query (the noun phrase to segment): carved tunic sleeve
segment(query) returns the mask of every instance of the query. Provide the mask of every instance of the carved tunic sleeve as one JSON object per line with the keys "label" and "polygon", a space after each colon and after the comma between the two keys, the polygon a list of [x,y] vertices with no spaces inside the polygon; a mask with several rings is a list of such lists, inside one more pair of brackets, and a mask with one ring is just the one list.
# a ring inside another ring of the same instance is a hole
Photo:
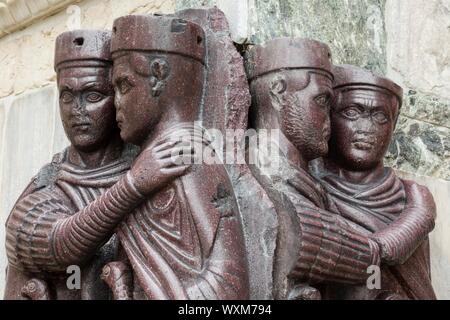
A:
{"label": "carved tunic sleeve", "polygon": [[72,264],[81,264],[94,253],[110,235],[123,217],[142,201],[143,197],[134,187],[131,176],[127,174],[121,178],[118,182],[101,196],[86,207],[75,214],[47,188],[35,192],[22,199],[14,208],[6,227],[7,239],[7,254],[10,263],[22,270],[33,273],[65,271],[66,267]]}
{"label": "carved tunic sleeve", "polygon": [[320,209],[307,206],[298,209],[297,213],[300,220],[301,231],[300,250],[299,257],[295,266],[290,276],[300,280],[313,284],[323,282],[329,282],[351,284],[363,283],[368,278],[367,268],[371,265],[380,265],[378,245],[372,240],[360,234],[349,225],[342,217]]}
{"label": "carved tunic sleeve", "polygon": [[393,222],[386,228],[373,234],[372,238],[377,242],[381,249],[381,254],[382,262],[391,265],[396,265],[403,264],[414,252],[417,248],[434,228],[436,215],[436,207],[432,196],[428,189],[412,182],[404,181],[405,190],[407,195],[407,203],[402,213],[398,219]]}

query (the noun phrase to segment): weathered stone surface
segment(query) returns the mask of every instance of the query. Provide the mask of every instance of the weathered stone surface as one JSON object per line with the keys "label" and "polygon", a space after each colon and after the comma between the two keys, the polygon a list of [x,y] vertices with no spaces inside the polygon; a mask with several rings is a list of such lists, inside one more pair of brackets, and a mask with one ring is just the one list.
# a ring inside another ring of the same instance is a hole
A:
{"label": "weathered stone surface", "polygon": [[405,91],[403,106],[401,112],[403,115],[413,119],[420,120],[435,125],[450,128],[450,99],[441,98],[440,96],[426,94],[413,90]]}
{"label": "weathered stone surface", "polygon": [[387,36],[387,76],[405,87],[424,92],[450,99],[450,0],[431,1],[427,0],[410,1],[406,0],[387,0],[385,12]]}
{"label": "weathered stone surface", "polygon": [[0,37],[24,27],[45,16],[53,14],[62,9],[64,6],[76,1],[72,0],[52,0],[54,1],[40,0],[29,1],[23,0],[16,0],[14,1],[0,0]]}
{"label": "weathered stone surface", "polygon": [[176,0],[176,8],[179,10],[190,8],[196,8],[202,6],[217,6],[220,10],[224,12],[229,23],[229,30],[232,40],[237,43],[243,43],[247,40],[248,34],[249,1],[247,0]]}
{"label": "weathered stone surface", "polygon": [[419,174],[443,179],[450,180],[450,128],[438,126],[429,123],[409,118],[401,115],[398,121],[396,130],[388,152],[386,156],[386,163],[394,168]]}
{"label": "weathered stone surface", "polygon": [[[240,152],[243,157],[243,150],[226,139],[233,139],[237,142],[242,141],[247,125],[250,102],[250,95],[242,57],[234,46],[230,36],[228,22],[223,13],[215,7],[207,10],[201,9],[193,9],[181,10],[175,14],[181,18],[195,22],[203,27],[206,37],[208,59],[206,63],[208,68],[207,77],[208,86],[206,87],[200,114],[202,123],[205,128],[221,132],[226,147],[230,145],[234,148],[224,148],[224,159],[227,160],[226,152]],[[277,215],[271,201],[266,193],[253,176],[245,163],[237,163],[237,156],[234,161],[226,161],[226,168],[232,183],[239,208],[246,245],[247,257],[249,266],[250,294],[250,299],[272,299],[272,288],[273,260],[277,236]],[[227,135],[227,131],[234,134]]]}
{"label": "weathered stone surface", "polygon": [[[4,163],[3,159],[5,142],[4,144],[4,136],[5,126],[4,126],[6,119],[7,107],[5,102],[3,98],[4,101],[0,100],[0,195],[1,203],[8,200],[3,196],[2,186],[3,176],[3,167]],[[6,266],[6,257],[4,253],[4,246],[2,246],[0,250],[0,294],[4,295],[3,294],[4,284],[5,275],[3,270]],[[4,224],[6,217],[4,213],[0,210],[0,239],[5,239],[5,224]]]}
{"label": "weathered stone surface", "polygon": [[[137,14],[157,12],[170,13],[174,11],[174,0],[155,0],[151,1],[143,0],[126,1],[112,0],[86,0],[77,4],[79,9],[67,12],[64,10],[42,21],[37,21],[25,29],[11,34],[0,39],[0,62],[2,73],[0,80],[0,98],[13,94],[19,94],[29,89],[38,88],[51,84],[55,81],[55,74],[53,68],[53,62],[54,42],[57,35],[72,28],[99,29],[106,29],[110,28],[114,19],[120,16],[130,14]],[[103,13],[99,19],[99,12]]]}
{"label": "weathered stone surface", "polygon": [[331,47],[334,63],[345,63],[354,64],[380,72],[384,72],[386,66],[384,45],[385,41],[384,18],[384,0],[366,0],[362,1],[354,0],[342,1],[338,0],[316,1],[276,0],[254,0],[254,7],[250,16],[251,32],[250,43],[261,43],[274,37],[289,36],[312,38],[326,43]]}
{"label": "weathered stone surface", "polygon": [[[242,16],[248,14],[249,31],[248,29],[247,43],[254,44],[259,44],[276,37],[288,36],[312,38],[327,43],[330,47],[334,56],[334,62],[354,64],[384,73],[386,68],[384,12],[385,0],[348,0],[344,2],[339,0],[315,1],[280,0],[248,0],[248,13],[241,13]],[[177,8],[182,8],[205,5],[220,5],[219,0],[177,0]]]}
{"label": "weathered stone surface", "polygon": [[422,176],[415,174],[402,171],[396,171],[401,178],[413,180],[427,187],[433,195],[437,210],[437,217],[435,229],[430,235],[431,259],[431,275],[434,289],[438,299],[450,299],[450,274],[448,270],[450,263],[450,252],[447,245],[450,243],[450,233],[447,231],[450,230],[450,216],[448,208],[448,201],[450,198],[450,182],[438,179]]}

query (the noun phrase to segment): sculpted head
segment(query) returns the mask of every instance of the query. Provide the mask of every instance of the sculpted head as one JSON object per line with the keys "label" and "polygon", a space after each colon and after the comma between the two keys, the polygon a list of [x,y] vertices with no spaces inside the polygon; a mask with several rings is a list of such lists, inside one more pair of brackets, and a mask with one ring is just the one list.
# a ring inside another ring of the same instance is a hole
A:
{"label": "sculpted head", "polygon": [[169,115],[179,121],[194,121],[196,112],[201,101],[204,75],[204,58],[205,50],[203,29],[196,24],[183,20],[167,16],[144,16],[135,15],[117,18],[114,23],[111,49],[114,61],[113,76],[117,114],[117,119],[122,139],[128,142],[139,145],[151,134],[160,121],[164,121]]}
{"label": "sculpted head", "polygon": [[393,133],[398,116],[402,101],[402,88],[388,79],[380,77],[368,71],[354,66],[344,65],[334,67],[335,79],[334,83],[335,97],[331,113],[332,133],[330,143],[330,153],[329,157],[341,165],[351,170],[368,170],[382,163]]}
{"label": "sculpted head", "polygon": [[248,71],[251,81],[250,86],[253,100],[251,117],[255,128],[273,129],[279,128],[281,132],[300,152],[309,161],[326,154],[328,150],[328,141],[330,133],[329,110],[333,94],[332,85],[333,77],[331,71],[331,56],[329,48],[323,43],[307,39],[281,38],[270,41],[264,46],[257,46],[252,49],[249,55]]}
{"label": "sculpted head", "polygon": [[115,121],[114,94],[111,78],[112,61],[110,51],[110,32],[95,30],[78,30],[63,33],[56,38],[55,59],[55,69],[57,73],[57,81],[59,97],[60,114],[65,132],[73,147],[81,151],[89,152],[95,150],[106,143],[118,129]]}

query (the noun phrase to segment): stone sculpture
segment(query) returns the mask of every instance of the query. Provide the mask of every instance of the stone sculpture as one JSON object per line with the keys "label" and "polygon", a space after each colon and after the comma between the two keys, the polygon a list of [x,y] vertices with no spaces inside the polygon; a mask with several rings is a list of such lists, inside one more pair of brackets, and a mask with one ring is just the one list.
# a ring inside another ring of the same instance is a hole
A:
{"label": "stone sculpture", "polygon": [[391,140],[402,102],[403,91],[398,85],[387,79],[355,66],[345,65],[334,67],[334,84],[335,98],[331,113],[331,129],[330,152],[321,165],[319,161],[313,169],[327,191],[330,210],[346,218],[357,228],[380,244],[382,263],[381,286],[380,290],[369,290],[366,286],[354,287],[330,286],[327,289],[328,298],[361,299],[435,299],[435,294],[431,285],[428,234],[433,229],[436,214],[436,210],[432,196],[427,189],[411,181],[406,181],[397,177],[392,169],[383,167],[383,159]]}
{"label": "stone sculpture", "polygon": [[[216,8],[183,10],[172,15],[132,15],[116,19],[111,31],[78,30],[61,34],[56,40],[55,61],[61,118],[70,146],[41,169],[16,202],[6,225],[8,264],[5,298],[41,300],[62,299],[334,299],[435,299],[430,277],[428,233],[433,229],[436,209],[430,191],[413,182],[399,179],[392,170],[383,166],[383,158],[392,136],[402,101],[402,89],[391,81],[354,66],[333,66],[329,46],[317,41],[297,38],[279,38],[248,49],[245,75],[243,60],[232,43],[224,14]],[[240,148],[233,145],[232,150],[218,150],[205,129],[213,129],[225,137],[227,129],[236,130],[233,137],[242,142],[248,125],[257,133],[248,140],[246,162],[221,163]],[[67,287],[68,266],[81,267],[81,290]],[[382,289],[368,289],[369,267],[381,267]],[[206,153],[218,156],[213,163],[203,161]]]}
{"label": "stone sculpture", "polygon": [[237,50],[231,38],[227,20],[223,12],[216,7],[208,8],[188,9],[176,12],[177,17],[191,21],[201,25],[205,32],[205,41],[207,53],[207,69],[206,78],[207,86],[205,87],[200,119],[201,123],[216,140],[218,147],[222,147],[225,166],[233,186],[238,204],[243,226],[247,258],[249,266],[250,299],[262,300],[273,299],[272,286],[273,260],[273,254],[276,244],[276,213],[266,192],[253,176],[245,161],[245,139],[248,134],[248,112],[251,100],[247,78],[242,57]]}
{"label": "stone sculpture", "polygon": [[[182,177],[170,183],[165,182],[157,192],[153,193],[152,185],[160,176],[155,176],[148,163],[137,170],[131,169],[137,198],[125,199],[130,208],[137,207],[120,226],[117,231],[126,259],[131,265],[134,281],[133,297],[155,299],[248,299],[248,274],[244,243],[238,210],[232,187],[223,164],[208,165],[202,162],[191,167]],[[204,88],[205,64],[205,35],[200,25],[178,18],[167,16],[136,16],[119,17],[114,23],[111,49],[114,62],[113,80],[116,93],[117,118],[123,140],[142,146],[143,153],[170,145],[170,139],[177,141],[176,135],[188,134],[202,143],[209,144],[196,128],[182,129],[186,123],[188,128],[198,119]],[[114,210],[122,211],[117,205]]]}
{"label": "stone sculpture", "polygon": [[[54,156],[52,162],[42,168],[22,194],[14,207],[6,224],[8,265],[5,299],[105,299],[109,298],[109,290],[99,277],[105,263],[113,260],[117,251],[117,241],[113,235],[114,225],[102,230],[100,235],[96,221],[84,222],[80,211],[114,184],[128,170],[136,152],[136,148],[122,142],[115,120],[114,93],[111,78],[112,61],[110,51],[110,32],[102,31],[79,30],[62,34],[56,39],[55,61],[61,118],[65,132],[71,144],[66,150]],[[71,265],[78,265],[82,267],[82,290],[70,290],[66,284],[68,275],[65,270]],[[95,245],[86,249],[84,241],[93,235],[97,238]]]}
{"label": "stone sculpture", "polygon": [[[328,211],[326,195],[319,183],[308,172],[308,163],[312,160],[327,154],[330,131],[329,110],[333,94],[332,83],[333,79],[330,49],[324,44],[313,40],[293,38],[278,38],[270,41],[262,46],[256,46],[250,50],[248,60],[248,73],[253,101],[251,116],[252,126],[258,130],[279,129],[279,139],[270,138],[267,142],[276,153],[271,159],[275,164],[270,167],[271,171],[257,163],[251,167],[256,177],[266,189],[277,210],[279,223],[277,246],[274,259],[274,297],[280,299],[320,299],[320,291],[317,286],[323,283],[365,283],[367,279],[367,267],[379,264],[379,251],[377,243],[351,227],[345,219]],[[257,149],[251,152],[263,153],[267,146],[259,145]]]}

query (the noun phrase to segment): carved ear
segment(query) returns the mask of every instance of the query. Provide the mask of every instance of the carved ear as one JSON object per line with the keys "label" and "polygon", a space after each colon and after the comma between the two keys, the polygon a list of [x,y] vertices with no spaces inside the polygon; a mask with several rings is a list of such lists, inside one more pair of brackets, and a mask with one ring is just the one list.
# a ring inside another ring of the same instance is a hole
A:
{"label": "carved ear", "polygon": [[271,93],[275,95],[279,95],[285,92],[287,88],[287,84],[285,78],[280,75],[276,75],[278,76],[274,77],[271,83],[270,87]]}
{"label": "carved ear", "polygon": [[281,108],[281,104],[283,100],[282,94],[286,91],[287,87],[287,83],[284,77],[280,75],[276,75],[272,80],[270,84],[270,94],[272,102],[272,105],[278,112]]}
{"label": "carved ear", "polygon": [[150,64],[150,68],[152,76],[151,78],[152,92],[152,96],[156,97],[160,95],[160,94],[164,89],[166,84],[166,80],[170,72],[169,65],[166,60],[161,58],[157,58],[152,60]]}

